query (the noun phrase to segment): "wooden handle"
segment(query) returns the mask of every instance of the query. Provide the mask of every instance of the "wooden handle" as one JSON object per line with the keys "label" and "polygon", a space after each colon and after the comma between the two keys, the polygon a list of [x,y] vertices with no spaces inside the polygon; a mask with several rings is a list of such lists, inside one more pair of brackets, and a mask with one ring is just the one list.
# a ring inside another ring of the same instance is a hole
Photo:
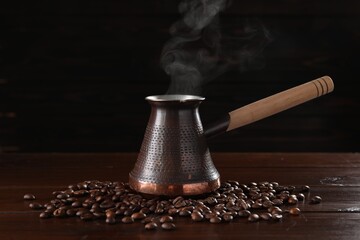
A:
{"label": "wooden handle", "polygon": [[281,92],[237,109],[229,113],[230,118],[228,127],[226,131],[229,131],[254,122],[293,107],[315,98],[319,97],[325,94],[332,92],[334,88],[333,80],[328,76],[322,77],[287,90]]}

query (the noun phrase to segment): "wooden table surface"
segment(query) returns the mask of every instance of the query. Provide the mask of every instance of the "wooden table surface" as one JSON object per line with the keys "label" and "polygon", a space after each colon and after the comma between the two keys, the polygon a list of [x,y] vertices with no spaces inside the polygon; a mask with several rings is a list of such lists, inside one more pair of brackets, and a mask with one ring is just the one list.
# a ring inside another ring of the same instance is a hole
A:
{"label": "wooden table surface", "polygon": [[283,185],[308,185],[312,188],[306,195],[307,199],[315,195],[320,195],[323,200],[320,204],[312,205],[307,202],[297,204],[303,213],[299,216],[285,215],[281,222],[269,222],[263,221],[252,223],[243,218],[235,219],[232,223],[211,224],[207,222],[196,223],[187,218],[175,218],[177,229],[173,231],[158,230],[154,231],[146,231],[141,223],[108,225],[102,220],[84,222],[78,218],[61,218],[39,219],[39,211],[31,210],[23,199],[24,193],[34,193],[37,197],[37,201],[45,203],[52,199],[52,191],[64,189],[70,184],[74,184],[84,180],[119,181],[127,182],[128,174],[136,160],[136,153],[72,154],[54,154],[0,154],[0,239],[118,239],[302,239],[360,239],[360,154],[354,153],[213,153],[212,156],[215,164],[221,175],[222,180],[236,180],[242,183],[265,181],[276,181]]}

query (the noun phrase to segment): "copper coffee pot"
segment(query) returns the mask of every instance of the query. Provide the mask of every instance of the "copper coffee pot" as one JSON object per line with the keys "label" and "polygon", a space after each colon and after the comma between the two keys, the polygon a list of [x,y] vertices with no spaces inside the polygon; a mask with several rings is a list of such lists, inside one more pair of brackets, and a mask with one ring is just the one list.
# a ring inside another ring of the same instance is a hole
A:
{"label": "copper coffee pot", "polygon": [[142,145],[135,165],[129,176],[130,187],[137,191],[148,194],[173,196],[180,195],[195,195],[210,192],[217,189],[220,185],[220,176],[212,161],[206,142],[206,138],[217,134],[235,129],[285,110],[333,91],[334,85],[330,77],[325,76],[273,95],[230,112],[226,118],[207,129],[203,130],[198,110],[199,105],[204,99],[203,97],[188,95],[166,95],[150,96],[146,98],[152,108]]}

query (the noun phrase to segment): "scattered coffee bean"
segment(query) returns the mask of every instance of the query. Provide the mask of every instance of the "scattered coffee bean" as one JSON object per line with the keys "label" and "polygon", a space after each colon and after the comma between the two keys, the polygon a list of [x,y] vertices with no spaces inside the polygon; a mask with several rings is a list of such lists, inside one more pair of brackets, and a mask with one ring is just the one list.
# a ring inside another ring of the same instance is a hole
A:
{"label": "scattered coffee bean", "polygon": [[41,212],[39,216],[39,217],[43,219],[48,218],[52,217],[51,216],[51,213],[45,212]]}
{"label": "scattered coffee bean", "polygon": [[172,216],[170,216],[164,215],[166,216],[162,216],[160,219],[161,224],[162,223],[169,222],[173,222],[174,220]]}
{"label": "scattered coffee bean", "polygon": [[35,200],[36,199],[35,195],[31,194],[25,194],[23,197],[24,200]]}
{"label": "scattered coffee bean", "polygon": [[225,222],[229,222],[233,221],[234,218],[232,214],[230,213],[226,213],[224,214],[223,215],[223,219]]}
{"label": "scattered coffee bean", "polygon": [[298,200],[296,195],[290,195],[288,199],[288,203],[293,205],[298,203]]}
{"label": "scattered coffee bean", "polygon": [[137,213],[133,213],[131,216],[131,218],[133,218],[135,220],[141,220],[145,218],[146,216],[147,215],[141,212],[135,212]]}
{"label": "scattered coffee bean", "polygon": [[280,214],[276,213],[272,215],[272,219],[275,220],[281,220],[283,216],[281,215],[283,214]]}
{"label": "scattered coffee bean", "polygon": [[92,213],[88,212],[86,213],[85,213],[81,215],[80,214],[80,219],[85,221],[89,221],[94,219],[94,215]]}
{"label": "scattered coffee bean", "polygon": [[193,221],[197,221],[198,222],[203,220],[204,218],[203,214],[199,213],[201,212],[195,212],[195,211],[191,214],[191,218]]}
{"label": "scattered coffee bean", "polygon": [[145,227],[146,230],[153,230],[157,229],[158,226],[157,225],[155,222],[150,222],[146,224]]}
{"label": "scattered coffee bean", "polygon": [[[107,224],[115,224],[116,222],[116,218],[114,217],[107,217],[105,221]],[[129,222],[124,222],[127,223]]]}
{"label": "scattered coffee bean", "polygon": [[238,212],[238,216],[241,217],[249,217],[251,214],[252,213],[248,210],[242,210]]}
{"label": "scattered coffee bean", "polygon": [[310,203],[314,204],[318,204],[321,203],[322,199],[320,196],[314,196],[313,198],[312,196]]}
{"label": "scattered coffee bean", "polygon": [[259,220],[260,218],[261,217],[257,214],[253,213],[254,214],[250,214],[249,218],[248,216],[248,221],[251,222],[255,222]]}
{"label": "scattered coffee bean", "polygon": [[134,219],[128,216],[124,216],[126,217],[123,217],[121,221],[126,224],[133,223],[134,221]]}
{"label": "scattered coffee bean", "polygon": [[[40,209],[47,208],[39,214],[39,218],[62,217],[78,217],[83,220],[105,219],[107,224],[115,224],[120,218],[122,223],[132,223],[136,220],[141,220],[147,230],[156,229],[158,220],[161,224],[162,229],[174,229],[173,221],[176,216],[190,217],[194,221],[201,221],[206,218],[211,223],[218,223],[235,221],[237,217],[247,217],[250,222],[255,222],[261,220],[281,220],[283,216],[282,206],[286,204],[296,204],[300,201],[304,201],[305,197],[303,193],[309,191],[310,187],[306,186],[297,187],[293,186],[283,186],[276,182],[252,182],[248,184],[240,184],[236,181],[225,181],[219,189],[204,196],[195,199],[184,196],[178,196],[172,199],[168,199],[161,197],[146,198],[131,189],[128,183],[101,181],[84,181],[80,183],[71,185],[66,189],[52,192],[54,198],[44,205],[34,202],[29,203],[29,207],[33,209]],[[300,208],[291,208],[285,211],[292,215],[300,215]],[[310,203],[320,203],[322,199],[318,196],[311,198]],[[33,194],[24,194],[24,200],[34,200]]]}
{"label": "scattered coffee bean", "polygon": [[179,212],[179,216],[186,217],[186,216],[190,216],[191,214],[192,213],[188,210],[180,210]]}
{"label": "scattered coffee bean", "polygon": [[53,216],[58,217],[66,217],[66,211],[68,210],[64,209],[59,209],[61,208],[57,209],[53,212]]}
{"label": "scattered coffee bean", "polygon": [[300,215],[301,210],[298,208],[291,208],[289,211],[290,214],[293,215]]}
{"label": "scattered coffee bean", "polygon": [[310,191],[310,187],[306,185],[302,186],[301,185],[300,191],[303,192],[309,192]]}
{"label": "scattered coffee bean", "polygon": [[305,199],[305,195],[302,193],[298,193],[297,195],[297,199],[300,201],[304,201]]}
{"label": "scattered coffee bean", "polygon": [[162,222],[161,228],[165,230],[174,230],[176,227],[177,226],[173,223],[167,222],[163,223]]}
{"label": "scattered coffee bean", "polygon": [[219,217],[217,216],[213,217],[211,217],[209,221],[211,222],[209,223],[219,223],[223,220]]}
{"label": "scattered coffee bean", "polygon": [[261,219],[266,220],[266,221],[272,219],[272,214],[267,212],[263,212],[265,213],[262,213],[259,215]]}
{"label": "scattered coffee bean", "polygon": [[37,202],[31,202],[29,205],[30,208],[33,209],[37,210],[45,208],[44,207],[44,206]]}

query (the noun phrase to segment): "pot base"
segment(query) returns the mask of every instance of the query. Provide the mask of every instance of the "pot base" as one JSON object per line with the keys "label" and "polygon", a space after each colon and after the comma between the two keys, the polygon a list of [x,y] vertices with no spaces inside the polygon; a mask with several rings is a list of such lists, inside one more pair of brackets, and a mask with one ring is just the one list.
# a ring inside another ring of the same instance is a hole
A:
{"label": "pot base", "polygon": [[130,187],[134,190],[142,193],[154,195],[176,196],[183,195],[198,195],[210,192],[215,190],[220,187],[220,178],[207,182],[192,183],[186,184],[159,184],[139,181],[131,177],[130,174],[129,181]]}

